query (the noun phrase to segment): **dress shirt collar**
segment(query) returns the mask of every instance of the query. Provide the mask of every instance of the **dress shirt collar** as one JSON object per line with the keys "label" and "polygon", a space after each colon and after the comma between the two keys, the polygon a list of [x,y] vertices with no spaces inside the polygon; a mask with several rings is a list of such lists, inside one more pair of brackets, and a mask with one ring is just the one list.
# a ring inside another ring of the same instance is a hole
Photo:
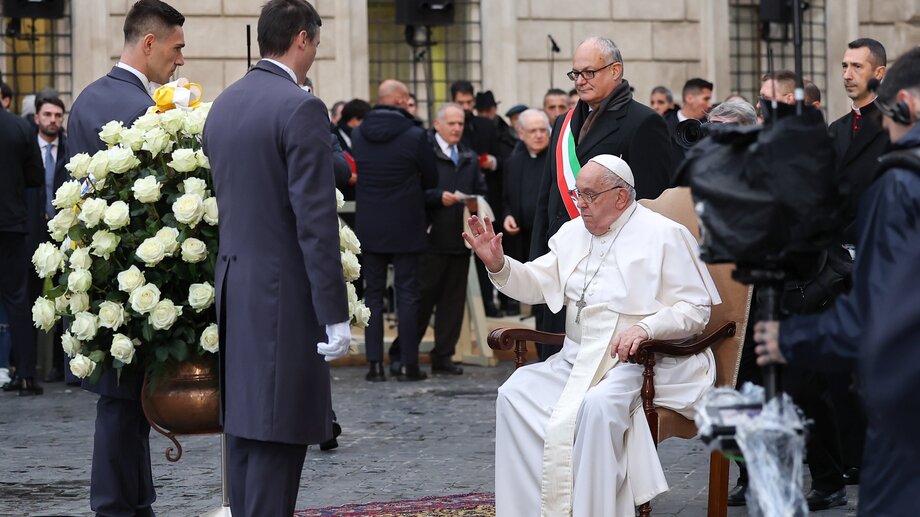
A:
{"label": "dress shirt collar", "polygon": [[[851,104],[853,110],[856,114],[861,115],[861,108],[854,103]],[[874,96],[871,101],[870,101],[863,106],[864,109],[867,106],[871,105],[875,102],[876,96]]]}
{"label": "dress shirt collar", "polygon": [[677,116],[678,122],[682,122],[686,120],[688,120],[689,117],[685,116],[682,111],[683,110],[678,110],[677,112]]}
{"label": "dress shirt collar", "polygon": [[261,58],[264,60],[273,64],[277,66],[289,74],[295,84],[299,84],[298,80],[295,73],[291,68],[284,64],[276,60],[269,58]]}
{"label": "dress shirt collar", "polygon": [[[444,155],[450,158],[451,154],[451,145],[446,142],[438,133],[435,133],[435,139],[438,144]],[[459,149],[458,152],[459,154]]]}
{"label": "dress shirt collar", "polygon": [[143,73],[131,66],[123,62],[119,61],[116,65],[116,67],[126,70],[136,76],[141,82],[145,90],[152,96],[154,91],[160,86],[160,84],[151,82]]}
{"label": "dress shirt collar", "polygon": [[38,144],[43,154],[45,151],[45,146],[52,146],[52,152],[56,151],[56,149],[59,143],[59,137],[55,137],[53,141],[49,142],[43,139],[41,135],[37,135]]}

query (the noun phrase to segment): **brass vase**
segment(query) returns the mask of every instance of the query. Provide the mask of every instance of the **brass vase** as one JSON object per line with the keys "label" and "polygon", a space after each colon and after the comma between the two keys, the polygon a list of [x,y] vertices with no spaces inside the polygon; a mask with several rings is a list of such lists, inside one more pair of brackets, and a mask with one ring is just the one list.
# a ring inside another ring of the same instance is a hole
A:
{"label": "brass vase", "polygon": [[221,432],[219,421],[220,395],[217,366],[214,361],[195,360],[181,363],[173,370],[159,377],[155,382],[151,383],[149,378],[145,377],[141,398],[143,410],[148,421],[153,428],[174,443],[175,447],[170,446],[166,450],[167,461],[176,462],[182,457],[182,447],[175,435],[217,434]]}

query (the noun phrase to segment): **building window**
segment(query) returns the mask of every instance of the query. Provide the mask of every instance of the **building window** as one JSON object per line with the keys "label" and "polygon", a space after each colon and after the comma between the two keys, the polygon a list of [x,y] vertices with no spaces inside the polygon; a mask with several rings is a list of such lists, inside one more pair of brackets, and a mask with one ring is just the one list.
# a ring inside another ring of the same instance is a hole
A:
{"label": "building window", "polygon": [[[794,70],[794,50],[792,42],[792,28],[791,24],[786,27],[786,41],[765,42],[761,37],[762,31],[759,13],[759,0],[730,0],[730,51],[732,91],[745,97],[755,104],[759,94],[761,78],[769,69],[767,47],[773,48],[773,70]],[[808,7],[803,14],[803,76],[816,84],[823,94],[826,90],[827,68],[825,0],[811,0]]]}
{"label": "building window", "polygon": [[20,19],[2,18],[2,38],[0,38],[0,73],[2,80],[11,86],[15,95],[9,111],[21,112],[23,98],[47,88],[56,89],[66,104],[70,104],[73,91],[72,78],[72,31],[70,11],[70,2],[66,2],[65,17],[58,19],[36,19],[26,18]]}
{"label": "building window", "polygon": [[[430,38],[435,44],[429,48],[421,46],[414,48],[407,43],[406,26],[397,25],[395,3],[391,0],[368,0],[369,79],[371,96],[375,96],[379,83],[383,80],[392,78],[405,82],[418,99],[419,116],[431,120],[438,106],[449,99],[449,88],[451,83],[457,80],[470,80],[478,91],[482,84],[481,10],[479,0],[456,0],[455,5],[455,21],[453,25],[432,28]],[[425,39],[423,29],[419,28],[416,32],[409,36],[421,41]]]}

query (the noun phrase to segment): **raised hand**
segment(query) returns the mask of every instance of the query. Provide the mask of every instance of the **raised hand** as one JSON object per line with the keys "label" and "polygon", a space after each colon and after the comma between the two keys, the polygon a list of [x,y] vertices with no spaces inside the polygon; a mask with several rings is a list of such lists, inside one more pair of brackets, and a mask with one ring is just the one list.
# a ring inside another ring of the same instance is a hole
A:
{"label": "raised hand", "polygon": [[483,262],[488,270],[493,273],[500,271],[504,264],[504,256],[502,244],[502,233],[495,235],[490,218],[485,217],[483,221],[474,215],[469,220],[469,225],[472,236],[464,231],[462,235],[465,241],[469,243],[475,253]]}

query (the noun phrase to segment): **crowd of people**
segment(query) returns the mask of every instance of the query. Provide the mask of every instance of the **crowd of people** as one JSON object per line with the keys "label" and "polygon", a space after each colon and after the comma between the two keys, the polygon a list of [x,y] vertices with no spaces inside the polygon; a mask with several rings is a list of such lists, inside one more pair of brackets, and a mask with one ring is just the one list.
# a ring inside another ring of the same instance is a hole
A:
{"label": "crowd of people", "polygon": [[[231,505],[243,515],[291,512],[308,443],[332,448],[341,429],[334,421],[326,361],[345,355],[351,342],[332,200],[327,191],[335,185],[356,208],[340,217],[355,230],[362,246],[360,290],[372,315],[364,334],[368,381],[425,381],[418,349],[434,315],[431,375],[463,375],[453,358],[462,329],[472,253],[486,316],[520,315],[522,303],[530,305],[537,330],[566,334],[564,346],[538,345],[540,364],[520,369],[498,392],[497,443],[516,439],[521,454],[500,446],[496,458],[496,503],[500,515],[532,515],[544,508],[574,509],[574,515],[624,515],[662,490],[653,444],[625,438],[641,385],[641,368],[624,362],[643,339],[684,339],[701,331],[719,297],[687,229],[636,204],[664,193],[689,146],[676,138],[684,123],[760,125],[768,103],[796,103],[796,75],[783,69],[765,74],[755,103],[735,93],[713,104],[714,83],[700,77],[686,80],[679,99],[664,85],[653,88],[646,104],[636,98],[620,48],[606,36],[587,37],[573,53],[570,91],[548,89],[539,107],[515,104],[501,114],[492,91],[477,92],[470,81],[456,81],[428,127],[417,115],[417,98],[396,78],[380,82],[374,103],[360,99],[333,103],[330,111],[311,91],[307,74],[319,45],[321,19],[303,0],[270,0],[263,8],[257,32],[262,60],[216,99],[203,134],[221,214],[234,212],[234,224],[221,222],[217,298],[226,379],[224,429],[229,438]],[[804,314],[781,323],[763,322],[748,329],[739,380],[759,382],[758,362],[791,361],[786,388],[814,423],[807,449],[812,486],[806,500],[813,511],[846,504],[846,484],[870,483],[859,505],[869,516],[892,504],[906,504],[911,491],[882,486],[887,475],[917,482],[915,452],[893,457],[910,435],[864,407],[867,397],[894,413],[914,380],[892,375],[904,384],[892,387],[881,372],[885,343],[908,339],[918,318],[894,300],[913,284],[891,256],[916,252],[916,173],[880,170],[875,164],[890,149],[920,148],[916,119],[920,101],[920,55],[916,48],[902,55],[888,77],[885,47],[865,37],[851,42],[842,54],[842,80],[853,109],[829,125],[840,176],[847,186],[847,229],[827,251],[813,281],[787,286],[785,312]],[[63,166],[71,155],[103,149],[97,130],[110,119],[130,123],[152,106],[151,85],[166,83],[182,62],[184,16],[160,0],[139,0],[126,15],[124,50],[115,68],[79,94],[70,112],[53,90],[37,92],[22,117],[11,113],[11,88],[0,82],[0,155],[4,156],[0,209],[0,378],[3,391],[42,395],[36,379],[37,336],[29,308],[45,287],[29,266],[29,256],[46,237],[55,190],[68,178]],[[148,426],[138,403],[139,380],[104,377],[90,389],[99,393],[90,502],[95,512],[148,511],[155,497],[149,463]],[[671,366],[657,392],[675,389],[671,409],[687,413],[714,381],[713,355],[708,350]],[[277,271],[253,266],[269,254],[303,289],[255,299],[246,286],[277,283]],[[75,383],[55,337],[53,364],[43,381]],[[273,189],[247,189],[244,170],[280,171]],[[279,365],[250,348],[268,337],[291,359]],[[863,464],[867,425],[873,440],[887,444],[885,459]],[[309,317],[276,329],[270,315],[295,308]],[[384,354],[384,313],[396,316],[398,333]],[[728,503],[743,506],[748,483],[744,468]],[[820,109],[821,91],[806,79],[803,103]],[[270,99],[243,117],[234,107],[258,96]],[[252,197],[276,190],[290,195],[289,205]],[[546,471],[547,460],[569,462],[569,474]],[[241,127],[265,128],[266,139],[247,139]],[[254,147],[269,139],[278,145],[267,155]],[[285,230],[275,235],[260,230],[268,224]],[[315,351],[290,346],[317,342]],[[857,375],[852,362],[868,358]],[[392,298],[386,295],[392,266]],[[880,284],[885,271],[898,273]]]}

